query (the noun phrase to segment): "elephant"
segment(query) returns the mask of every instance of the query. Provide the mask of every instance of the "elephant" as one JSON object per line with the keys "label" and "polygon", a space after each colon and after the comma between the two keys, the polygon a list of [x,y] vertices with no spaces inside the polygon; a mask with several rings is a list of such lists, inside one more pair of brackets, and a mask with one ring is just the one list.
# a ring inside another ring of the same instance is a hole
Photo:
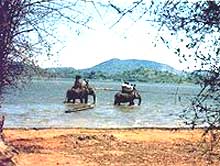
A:
{"label": "elephant", "polygon": [[129,102],[129,106],[134,105],[134,101],[135,99],[139,99],[138,105],[142,104],[141,103],[141,96],[135,88],[131,93],[127,93],[117,92],[114,97],[114,105],[120,105],[121,103],[125,103]]}
{"label": "elephant", "polygon": [[93,96],[93,104],[95,104],[96,100],[96,94],[94,89],[90,87],[86,88],[79,89],[81,88],[73,89],[74,88],[67,90],[66,94],[66,98],[65,102],[69,103],[69,102],[73,101],[71,102],[75,103],[75,100],[78,99],[80,100],[80,103],[88,103],[88,97],[89,95]]}

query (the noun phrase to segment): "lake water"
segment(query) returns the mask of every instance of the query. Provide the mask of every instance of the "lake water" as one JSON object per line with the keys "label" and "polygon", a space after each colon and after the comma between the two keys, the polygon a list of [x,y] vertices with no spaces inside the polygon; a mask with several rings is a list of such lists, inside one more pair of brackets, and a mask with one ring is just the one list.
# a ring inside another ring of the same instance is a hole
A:
{"label": "lake water", "polygon": [[[74,80],[62,79],[57,79],[55,80],[36,80],[24,90],[19,90],[13,93],[6,95],[4,104],[2,106],[1,111],[6,117],[5,127],[19,127],[30,128],[35,127],[39,128],[50,127],[79,127],[96,128],[141,127],[183,127],[184,125],[182,121],[179,117],[179,113],[186,107],[189,102],[189,99],[200,89],[194,85],[160,84],[136,83],[137,89],[139,90],[142,97],[142,102],[141,106],[128,107],[127,104],[120,106],[114,106],[113,104],[115,91],[96,90],[97,98],[96,107],[93,109],[70,113],[65,113],[65,111],[71,109],[70,106],[63,104],[65,97],[66,90],[72,86]],[[99,88],[105,88],[120,89],[121,82],[101,82],[90,80],[90,84],[94,87]],[[177,100],[179,95],[181,97],[181,101]],[[90,97],[88,101],[92,102],[92,97]]]}

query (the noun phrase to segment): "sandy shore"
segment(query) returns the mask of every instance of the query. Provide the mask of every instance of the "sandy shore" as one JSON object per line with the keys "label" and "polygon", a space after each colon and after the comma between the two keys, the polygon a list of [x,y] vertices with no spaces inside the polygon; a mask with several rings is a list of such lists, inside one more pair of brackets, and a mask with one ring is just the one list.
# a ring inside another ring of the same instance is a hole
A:
{"label": "sandy shore", "polygon": [[82,166],[86,165],[93,166],[106,166],[110,165],[123,166],[130,165],[128,166],[163,165],[193,165],[220,165],[220,159],[213,155],[211,156],[206,154],[207,144],[203,143],[201,138],[203,131],[198,129],[194,130],[181,129],[176,130],[162,129],[5,129],[4,132],[5,140],[8,144],[13,146],[17,152],[12,159],[19,166],[43,166],[66,165]]}

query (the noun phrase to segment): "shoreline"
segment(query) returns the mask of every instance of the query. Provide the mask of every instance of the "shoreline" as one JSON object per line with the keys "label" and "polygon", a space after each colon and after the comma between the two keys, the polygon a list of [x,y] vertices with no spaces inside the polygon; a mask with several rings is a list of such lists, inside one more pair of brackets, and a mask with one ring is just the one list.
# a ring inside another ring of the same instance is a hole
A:
{"label": "shoreline", "polygon": [[[108,127],[110,128],[106,127],[7,127],[3,129],[6,130],[40,130],[57,129],[76,129],[97,130],[172,130],[170,131],[175,130],[204,130],[207,128],[205,127],[194,127],[196,128],[188,127]],[[220,130],[220,128],[215,128],[213,129]]]}
{"label": "shoreline", "polygon": [[[115,128],[111,129],[91,128],[57,128],[29,129],[25,128],[21,129],[13,128],[14,129],[6,128],[3,131],[6,142],[16,150],[17,152],[12,159],[15,164],[19,166],[32,166],[45,165],[49,166],[60,165],[95,166],[106,165],[153,165],[157,166],[170,165],[202,165],[200,166],[210,165],[208,158],[204,155],[201,155],[202,151],[201,145],[203,145],[202,139],[203,129],[182,129],[152,128]],[[214,165],[220,165],[220,160],[214,160]]]}

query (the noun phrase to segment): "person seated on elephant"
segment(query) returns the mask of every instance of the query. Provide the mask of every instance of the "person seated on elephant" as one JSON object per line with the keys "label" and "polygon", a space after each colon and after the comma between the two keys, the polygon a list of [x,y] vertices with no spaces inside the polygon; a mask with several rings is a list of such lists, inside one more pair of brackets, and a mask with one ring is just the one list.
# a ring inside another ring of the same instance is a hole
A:
{"label": "person seated on elephant", "polygon": [[134,88],[133,85],[130,85],[129,82],[125,81],[124,82],[121,86],[122,88],[122,93],[131,93],[132,92]]}
{"label": "person seated on elephant", "polygon": [[80,83],[79,84],[81,77],[80,75],[76,75],[75,77],[75,81],[73,87],[72,85],[72,89],[77,89],[78,88]]}
{"label": "person seated on elephant", "polygon": [[82,80],[80,75],[76,75],[74,85],[72,88],[73,89],[79,89],[88,88],[88,80],[84,79],[83,78]]}
{"label": "person seated on elephant", "polygon": [[133,90],[136,90],[136,84],[130,84],[133,86]]}
{"label": "person seated on elephant", "polygon": [[73,89],[82,89],[82,87],[87,85],[87,84],[84,79],[83,81],[82,78],[80,75],[76,75],[74,84],[72,88]]}
{"label": "person seated on elephant", "polygon": [[89,81],[85,79],[84,78],[81,82],[81,86],[80,87],[81,89],[84,88],[88,89],[89,87]]}

